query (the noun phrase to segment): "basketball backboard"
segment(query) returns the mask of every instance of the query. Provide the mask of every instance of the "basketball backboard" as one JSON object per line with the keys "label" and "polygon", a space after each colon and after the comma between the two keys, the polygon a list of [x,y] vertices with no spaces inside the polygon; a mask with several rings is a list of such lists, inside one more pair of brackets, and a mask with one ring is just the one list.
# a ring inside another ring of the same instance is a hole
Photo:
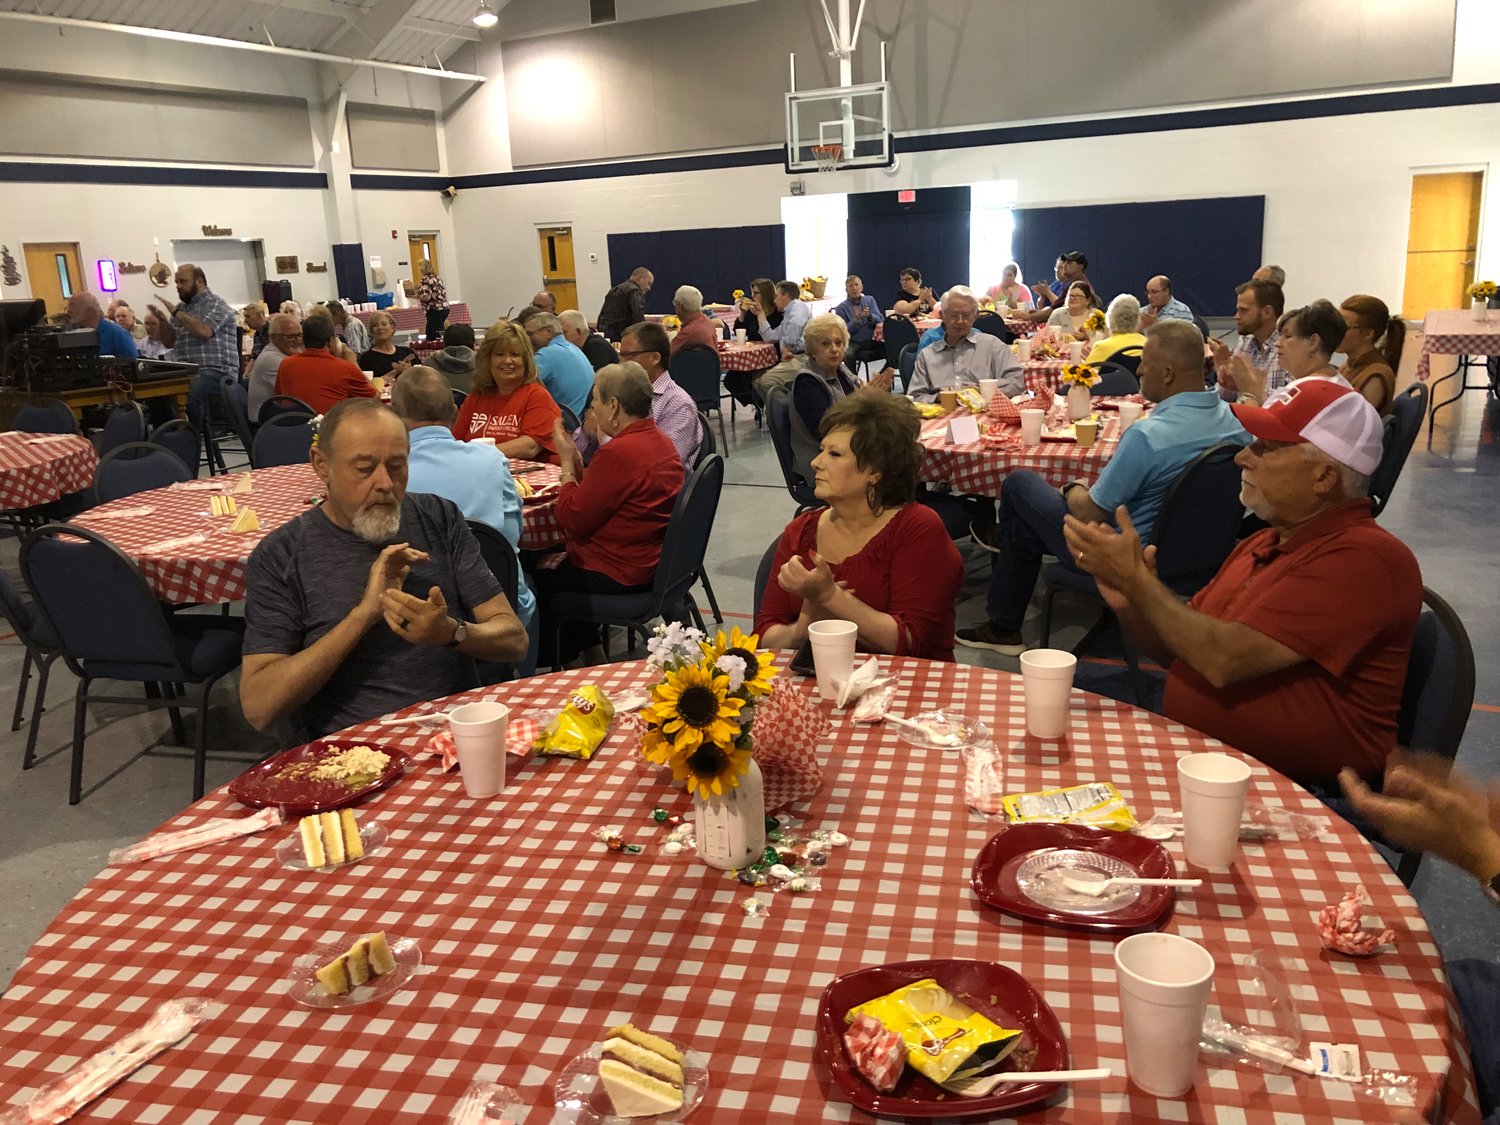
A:
{"label": "basketball backboard", "polygon": [[836,167],[889,167],[893,160],[888,83],[882,82],[786,93],[787,141],[785,167],[792,174],[820,170],[815,148],[837,145],[841,150]]}

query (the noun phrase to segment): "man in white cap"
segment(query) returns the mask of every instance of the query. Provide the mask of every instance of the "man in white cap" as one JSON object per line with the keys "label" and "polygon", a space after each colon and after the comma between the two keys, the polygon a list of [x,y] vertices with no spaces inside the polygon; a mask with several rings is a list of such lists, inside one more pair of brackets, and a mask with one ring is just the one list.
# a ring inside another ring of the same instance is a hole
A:
{"label": "man in white cap", "polygon": [[1373,521],[1367,484],[1383,453],[1379,414],[1356,392],[1328,380],[1306,379],[1284,387],[1263,406],[1235,405],[1232,409],[1254,441],[1236,456],[1242,471],[1241,501],[1270,525],[1242,541],[1207,586],[1185,605],[1154,576],[1154,549],[1143,550],[1124,506],[1116,512],[1121,531],[1067,517],[1064,536],[1078,566],[1095,576],[1102,594],[1142,650],[1169,667],[1162,709],[1165,716],[1227,742],[1309,787],[1334,791],[1342,767],[1376,779],[1396,739],[1396,720],[1422,597],[1420,570],[1409,548]]}

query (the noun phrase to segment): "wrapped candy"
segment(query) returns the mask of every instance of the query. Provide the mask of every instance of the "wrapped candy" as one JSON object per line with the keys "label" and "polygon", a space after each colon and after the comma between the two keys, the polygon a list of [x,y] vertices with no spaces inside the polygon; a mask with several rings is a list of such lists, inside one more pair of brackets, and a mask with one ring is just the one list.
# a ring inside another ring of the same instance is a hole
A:
{"label": "wrapped candy", "polygon": [[608,734],[609,725],[614,716],[614,708],[605,693],[596,685],[587,685],[570,694],[564,709],[546,727],[534,743],[536,751],[543,754],[565,756],[585,760],[590,759]]}
{"label": "wrapped candy", "polygon": [[879,1092],[889,1092],[894,1089],[904,1069],[906,1053],[906,1047],[900,1035],[890,1031],[876,1018],[867,1014],[856,1015],[845,1034],[845,1044],[850,1057],[861,1076]]}
{"label": "wrapped candy", "polygon": [[1370,901],[1362,885],[1344,895],[1338,904],[1326,907],[1321,911],[1318,924],[1320,939],[1326,948],[1353,956],[1368,956],[1378,953],[1383,946],[1394,942],[1394,931],[1388,927],[1378,932],[1366,929],[1363,924],[1363,914]]}

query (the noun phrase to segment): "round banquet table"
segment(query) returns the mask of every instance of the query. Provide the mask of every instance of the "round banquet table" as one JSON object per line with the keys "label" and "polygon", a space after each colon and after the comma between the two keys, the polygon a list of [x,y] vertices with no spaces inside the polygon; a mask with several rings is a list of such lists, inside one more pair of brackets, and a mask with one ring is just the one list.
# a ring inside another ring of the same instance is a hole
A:
{"label": "round banquet table", "polygon": [[740,342],[719,340],[716,344],[722,371],[755,372],[766,370],[776,365],[779,360],[779,354],[775,345],[757,341]]}
{"label": "round banquet table", "polygon": [[82,436],[67,434],[36,434],[19,431],[0,432],[0,509],[17,510],[44,504],[91,486],[97,464],[97,456],[92,443]]}
{"label": "round banquet table", "polygon": [[[264,537],[303,512],[323,494],[322,484],[308,463],[202,479],[132,495],[80,514],[71,522],[105,536],[133,560],[160,599],[173,604],[233,602],[246,597],[246,569],[251,552]],[[521,547],[540,549],[563,540],[549,500],[524,504]],[[210,510],[210,496],[230,490],[248,477],[251,490],[232,492],[239,508],[253,507],[262,526],[258,532],[232,533],[233,517],[214,517]],[[560,471],[557,467],[517,461],[511,467],[538,488],[557,481]]]}
{"label": "round banquet table", "polygon": [[[919,477],[929,483],[947,483],[960,493],[998,498],[1006,474],[1019,469],[1032,470],[1058,488],[1073,480],[1096,481],[1119,444],[1120,424],[1117,410],[1100,409],[1102,428],[1093,445],[1085,450],[1072,441],[1044,440],[1033,446],[1022,445],[1019,426],[1006,426],[989,419],[989,430],[976,441],[957,444],[946,444],[949,415],[922,420],[919,439],[926,451]],[[1050,406],[1044,429],[1053,430],[1069,423],[1065,406]]]}
{"label": "round banquet table", "polygon": [[[791,810],[800,829],[839,829],[852,839],[821,871],[821,890],[799,897],[761,890],[770,914],[753,918],[740,909],[749,889],[687,856],[663,856],[651,809],[688,812],[689,800],[640,761],[636,736],[620,719],[593,759],[511,758],[509,787],[494,800],[467,799],[457,776],[425,756],[360,809],[390,831],[384,851],[334,873],[287,870],[272,854],[288,827],[100,873],[55,919],[24,960],[0,1005],[0,1106],[140,1024],[165,999],[205,994],[225,1011],[87,1108],[78,1119],[139,1122],[442,1121],[474,1080],[512,1085],[532,1108],[528,1121],[551,1120],[553,1079],[565,1064],[625,1018],[709,1054],[710,1090],[691,1121],[872,1121],[843,1102],[815,1057],[814,1017],[823,988],[840,973],[931,956],[996,961],[1017,970],[1040,991],[1061,1021],[1074,1067],[1112,1066],[1115,1077],[1072,1087],[1025,1119],[1055,1122],[1365,1123],[1390,1117],[1341,1083],[1202,1063],[1194,1090],[1182,1101],[1161,1101],[1127,1085],[1110,939],[1021,921],[978,904],[969,886],[972,859],[1000,825],[965,808],[962,755],[907,747],[888,726],[853,726],[837,711],[820,750],[822,789]],[[1412,899],[1368,843],[1301,789],[1253,761],[1250,799],[1319,818],[1322,838],[1244,844],[1234,866],[1181,897],[1165,929],[1204,944],[1216,959],[1215,1004],[1247,1004],[1231,960],[1274,950],[1313,1039],[1360,1043],[1365,1064],[1415,1076],[1417,1103],[1435,1119],[1478,1122],[1462,1034],[1437,949]],[[1002,755],[1006,793],[1111,779],[1141,819],[1176,806],[1173,762],[1181,754],[1219,747],[1212,739],[1116,701],[1075,691],[1068,739],[1047,743],[1025,736],[1019,677],[974,667],[883,657],[895,676],[897,713],[944,705],[990,725]],[[345,1012],[301,1009],[281,989],[291,962],[314,945],[376,929],[419,941],[426,969],[387,999]],[[1395,950],[1361,961],[1323,951],[1314,922],[1319,908],[1361,883],[1395,938]],[[514,714],[561,703],[567,691],[590,681],[611,692],[647,683],[645,665],[630,662],[495,685],[454,699],[503,699]],[[170,831],[244,810],[220,789],[162,826]],[[415,727],[360,724],[345,736],[415,750],[426,739]],[[592,834],[614,824],[644,852],[610,853]],[[1183,871],[1180,841],[1164,845]]]}

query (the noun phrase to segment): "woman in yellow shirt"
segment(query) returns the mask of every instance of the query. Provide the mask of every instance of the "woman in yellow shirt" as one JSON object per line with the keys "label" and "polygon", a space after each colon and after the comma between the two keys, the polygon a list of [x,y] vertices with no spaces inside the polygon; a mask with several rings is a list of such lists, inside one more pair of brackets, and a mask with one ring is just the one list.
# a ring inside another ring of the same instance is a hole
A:
{"label": "woman in yellow shirt", "polygon": [[1134,349],[1134,355],[1138,358],[1146,339],[1139,331],[1141,312],[1139,300],[1131,294],[1120,294],[1112,300],[1105,315],[1108,335],[1096,343],[1086,356],[1085,363],[1094,364],[1115,358],[1122,351]]}

